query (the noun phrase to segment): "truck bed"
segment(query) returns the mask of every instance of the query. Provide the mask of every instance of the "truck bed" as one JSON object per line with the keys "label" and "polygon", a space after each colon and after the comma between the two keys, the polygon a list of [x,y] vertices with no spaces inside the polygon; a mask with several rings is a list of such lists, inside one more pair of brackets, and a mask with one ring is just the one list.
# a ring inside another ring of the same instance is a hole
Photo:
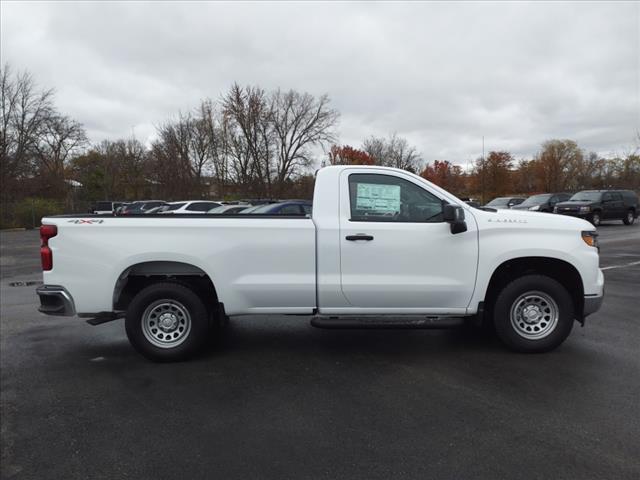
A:
{"label": "truck bed", "polygon": [[313,221],[305,216],[183,214],[185,215],[138,215],[114,217],[110,215],[69,215],[46,217],[42,223],[57,225],[59,233],[48,241],[53,253],[53,270],[44,272],[45,284],[64,285],[76,302],[75,308],[78,313],[90,313],[113,310],[113,293],[119,279],[132,268],[152,262],[169,262],[194,266],[209,277],[216,287],[218,296],[225,299],[225,307],[228,315],[279,312],[302,314],[312,313],[315,307],[315,278],[316,274],[315,245],[315,227]]}

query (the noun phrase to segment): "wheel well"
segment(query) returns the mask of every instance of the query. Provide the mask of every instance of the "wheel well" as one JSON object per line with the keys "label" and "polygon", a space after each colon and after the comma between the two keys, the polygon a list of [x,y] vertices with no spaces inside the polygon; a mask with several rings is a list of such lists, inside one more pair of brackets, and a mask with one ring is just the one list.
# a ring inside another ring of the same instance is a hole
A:
{"label": "wheel well", "polygon": [[218,296],[211,278],[201,269],[193,265],[180,262],[158,261],[151,261],[133,265],[126,269],[119,277],[113,292],[113,310],[126,310],[129,304],[138,292],[152,284],[163,281],[173,281],[184,285],[190,288],[201,297],[208,308],[212,308],[218,305]]}
{"label": "wheel well", "polygon": [[529,274],[537,274],[547,276],[556,280],[565,286],[574,303],[576,318],[582,318],[582,314],[584,299],[584,288],[579,272],[572,265],[565,261],[557,259],[544,257],[523,257],[505,261],[495,270],[490,280],[485,297],[486,308],[491,309],[499,293],[505,285],[514,279]]}

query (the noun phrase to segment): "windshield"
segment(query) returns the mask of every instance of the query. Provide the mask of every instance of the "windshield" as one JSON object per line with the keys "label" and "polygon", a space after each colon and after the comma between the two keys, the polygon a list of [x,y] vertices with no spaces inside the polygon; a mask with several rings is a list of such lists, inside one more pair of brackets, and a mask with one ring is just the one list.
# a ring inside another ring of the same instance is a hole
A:
{"label": "windshield", "polygon": [[487,204],[485,205],[488,206],[499,206],[508,205],[509,202],[511,198],[509,197],[498,197],[493,200]]}
{"label": "windshield", "polygon": [[176,210],[180,208],[186,204],[186,202],[181,202],[183,203],[173,203],[168,205],[166,209],[163,211],[172,211]]}
{"label": "windshield", "polygon": [[553,195],[549,194],[539,194],[541,195],[536,195],[528,197],[525,201],[520,204],[520,205],[524,206],[531,205],[539,205],[544,203]]}
{"label": "windshield", "polygon": [[573,195],[568,201],[599,201],[601,197],[602,193],[595,191],[582,191],[584,192],[579,192]]}

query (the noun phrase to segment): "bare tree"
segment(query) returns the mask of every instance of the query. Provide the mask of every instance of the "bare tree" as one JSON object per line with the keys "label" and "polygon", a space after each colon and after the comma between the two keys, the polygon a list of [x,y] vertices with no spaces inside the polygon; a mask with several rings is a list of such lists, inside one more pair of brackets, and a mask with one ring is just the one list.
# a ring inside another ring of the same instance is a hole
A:
{"label": "bare tree", "polygon": [[163,186],[162,193],[169,198],[176,198],[184,196],[193,190],[192,172],[190,153],[190,120],[180,115],[177,121],[168,121],[156,128],[158,139],[152,143],[152,156],[156,165],[154,169],[154,180],[159,182]]}
{"label": "bare tree", "polygon": [[215,103],[209,99],[201,102],[199,109],[199,114],[202,127],[208,139],[209,156],[214,180],[218,188],[218,194],[223,198],[225,185],[230,181],[229,174],[229,142],[224,120]]}
{"label": "bare tree", "polygon": [[387,154],[387,143],[385,139],[380,137],[370,136],[363,141],[362,150],[366,152],[374,161],[378,165],[385,165],[388,163]]}
{"label": "bare tree", "polygon": [[222,104],[225,126],[229,141],[231,162],[231,167],[240,183],[247,186],[259,195],[270,194],[272,179],[272,168],[274,153],[273,129],[271,123],[271,109],[266,92],[258,87],[241,87],[235,83],[222,100]]}
{"label": "bare tree", "polygon": [[37,91],[32,77],[27,73],[13,74],[9,65],[5,65],[0,72],[0,106],[2,115],[0,129],[0,163],[3,198],[10,197],[19,185],[18,183],[21,178],[32,173],[34,165],[33,160],[34,147],[46,124],[54,112],[53,103],[53,90]]}
{"label": "bare tree", "polygon": [[329,97],[325,94],[317,99],[308,93],[299,93],[293,90],[286,92],[276,91],[272,95],[271,117],[277,141],[277,151],[276,180],[280,184],[312,164],[312,148],[318,146],[325,146],[337,140],[334,130],[338,122],[339,113],[329,107]]}
{"label": "bare tree", "polygon": [[35,143],[34,148],[38,171],[42,175],[46,176],[45,187],[49,189],[49,193],[55,196],[62,196],[65,189],[65,165],[71,155],[80,151],[88,143],[85,131],[80,123],[68,117],[55,113],[48,118],[43,123],[39,137]]}
{"label": "bare tree", "polygon": [[113,191],[116,192],[111,198],[139,198],[143,193],[146,181],[148,170],[147,166],[148,154],[143,144],[134,137],[124,140],[119,140],[115,142],[117,155],[115,163],[118,169],[119,175],[114,185]]}
{"label": "bare tree", "polygon": [[364,140],[362,149],[370,156],[372,157],[377,165],[385,166],[403,169],[416,173],[420,170],[422,161],[415,147],[411,146],[406,139],[398,136],[395,133],[387,139],[372,136]]}

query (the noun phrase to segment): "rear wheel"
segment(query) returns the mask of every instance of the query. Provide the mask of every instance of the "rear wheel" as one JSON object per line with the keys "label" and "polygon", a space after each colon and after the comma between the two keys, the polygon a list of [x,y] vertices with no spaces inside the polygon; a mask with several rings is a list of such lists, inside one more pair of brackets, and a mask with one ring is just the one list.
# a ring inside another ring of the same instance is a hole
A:
{"label": "rear wheel", "polygon": [[189,288],[181,284],[166,282],[161,282],[149,286],[140,291],[132,300],[126,312],[125,328],[129,341],[138,352],[151,360],[163,362],[184,360],[198,353],[206,343],[210,327],[209,313],[200,297]]}
{"label": "rear wheel", "polygon": [[629,209],[624,219],[623,218],[623,223],[626,225],[631,225],[634,223],[635,219],[635,213],[633,209]]}
{"label": "rear wheel", "polygon": [[552,350],[561,344],[568,336],[572,328],[574,320],[574,309],[572,299],[566,288],[554,279],[541,275],[526,275],[515,280],[506,285],[498,295],[494,307],[494,324],[499,338],[511,349],[522,352],[542,352]]}

